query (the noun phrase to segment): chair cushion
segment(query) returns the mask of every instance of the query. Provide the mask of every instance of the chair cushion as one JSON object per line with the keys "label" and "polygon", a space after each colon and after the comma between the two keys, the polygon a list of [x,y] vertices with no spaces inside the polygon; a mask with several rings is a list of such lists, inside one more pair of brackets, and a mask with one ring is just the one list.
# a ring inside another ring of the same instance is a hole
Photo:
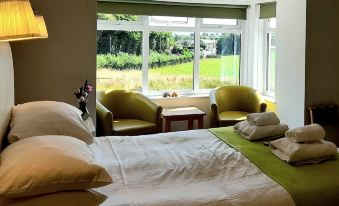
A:
{"label": "chair cushion", "polygon": [[228,111],[220,113],[219,114],[220,121],[241,121],[246,120],[246,115],[250,113],[247,112],[239,111]]}
{"label": "chair cushion", "polygon": [[157,131],[157,125],[152,123],[140,120],[134,119],[115,119],[113,122],[113,133],[116,135],[123,135],[121,136],[130,135],[138,135],[156,133]]}

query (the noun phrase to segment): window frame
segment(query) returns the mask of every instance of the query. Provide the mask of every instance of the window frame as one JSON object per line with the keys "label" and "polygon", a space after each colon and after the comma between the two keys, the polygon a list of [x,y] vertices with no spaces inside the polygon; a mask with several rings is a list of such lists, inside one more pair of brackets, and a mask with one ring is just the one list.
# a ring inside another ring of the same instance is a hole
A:
{"label": "window frame", "polygon": [[264,37],[263,43],[264,41],[263,50],[263,95],[271,98],[275,98],[275,91],[273,91],[273,92],[269,90],[269,73],[271,62],[271,56],[270,52],[271,44],[271,38],[272,34],[276,35],[276,28],[270,28],[269,25],[269,19],[264,19],[264,24],[263,39]]}
{"label": "window frame", "polygon": [[200,82],[199,78],[200,70],[200,33],[206,32],[225,33],[232,33],[236,34],[241,35],[241,46],[239,76],[239,85],[241,84],[244,72],[244,65],[245,58],[242,57],[244,53],[245,38],[245,34],[244,30],[246,22],[245,20],[237,20],[238,24],[236,26],[226,25],[215,25],[203,24],[203,18],[194,18],[195,23],[194,26],[182,26],[184,27],[176,26],[150,26],[150,16],[138,16],[140,17],[138,21],[124,21],[102,20],[97,20],[97,31],[111,30],[112,31],[122,31],[120,30],[129,31],[137,31],[142,32],[142,56],[143,60],[142,67],[142,87],[141,91],[146,94],[152,96],[160,96],[165,90],[153,91],[149,91],[148,86],[148,77],[149,47],[149,36],[150,32],[156,31],[163,32],[191,32],[195,34],[194,43],[195,44],[193,65],[193,82],[192,89],[186,90],[177,90],[181,95],[185,95],[208,94],[211,89],[200,89]]}

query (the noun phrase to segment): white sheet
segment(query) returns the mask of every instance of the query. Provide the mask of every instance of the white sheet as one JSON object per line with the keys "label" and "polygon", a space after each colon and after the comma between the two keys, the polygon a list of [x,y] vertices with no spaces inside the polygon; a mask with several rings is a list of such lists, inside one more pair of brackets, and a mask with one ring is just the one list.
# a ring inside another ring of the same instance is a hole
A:
{"label": "white sheet", "polygon": [[182,206],[219,205],[284,206],[295,205],[289,193],[278,184],[263,173],[240,153],[218,139],[207,130],[190,131],[131,137],[100,137],[95,139],[92,148],[97,158],[107,169],[112,176],[114,183],[108,186],[95,190],[109,197],[102,205],[108,206],[119,205],[146,205],[153,206],[178,205]]}

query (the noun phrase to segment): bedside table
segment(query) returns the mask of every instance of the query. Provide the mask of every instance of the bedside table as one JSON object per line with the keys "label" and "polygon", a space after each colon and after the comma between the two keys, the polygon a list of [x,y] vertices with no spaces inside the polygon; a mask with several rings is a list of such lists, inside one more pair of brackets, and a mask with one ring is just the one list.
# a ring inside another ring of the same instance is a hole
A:
{"label": "bedside table", "polygon": [[86,126],[89,130],[93,136],[96,136],[96,130],[95,126],[91,117],[90,117],[86,120],[84,120],[84,122]]}
{"label": "bedside table", "polygon": [[188,130],[192,130],[193,128],[193,122],[194,120],[198,120],[198,127],[199,129],[203,129],[204,121],[203,117],[207,114],[205,112],[200,110],[195,107],[183,107],[181,108],[171,108],[163,109],[163,111],[161,117],[164,119],[165,123],[165,132],[170,132],[171,130],[171,122],[174,121],[180,121],[187,120],[188,122]]}

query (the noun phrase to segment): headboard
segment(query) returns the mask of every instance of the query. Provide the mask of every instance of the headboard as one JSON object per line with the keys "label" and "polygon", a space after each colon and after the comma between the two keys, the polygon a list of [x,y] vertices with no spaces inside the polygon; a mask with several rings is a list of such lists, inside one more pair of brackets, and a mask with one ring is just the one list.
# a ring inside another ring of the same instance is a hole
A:
{"label": "headboard", "polygon": [[13,63],[11,49],[9,43],[5,42],[0,42],[0,149],[2,148],[2,144],[4,141],[4,137],[6,134],[8,129],[11,116],[12,107],[14,104],[14,76]]}

